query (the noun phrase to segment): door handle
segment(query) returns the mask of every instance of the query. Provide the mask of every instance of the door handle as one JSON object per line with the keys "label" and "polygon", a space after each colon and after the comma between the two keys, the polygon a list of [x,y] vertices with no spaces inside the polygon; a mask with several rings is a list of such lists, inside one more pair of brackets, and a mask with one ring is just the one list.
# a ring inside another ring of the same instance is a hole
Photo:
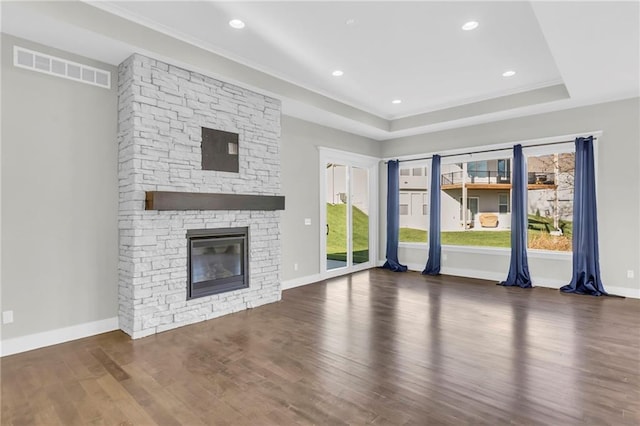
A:
{"label": "door handle", "polygon": [[329,224],[326,224],[326,234],[328,237],[329,233]]}

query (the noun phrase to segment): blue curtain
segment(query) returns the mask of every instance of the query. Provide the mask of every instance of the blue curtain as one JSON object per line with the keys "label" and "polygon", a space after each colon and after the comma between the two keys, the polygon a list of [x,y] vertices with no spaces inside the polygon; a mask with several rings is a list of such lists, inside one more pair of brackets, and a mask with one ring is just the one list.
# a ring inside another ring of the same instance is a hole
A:
{"label": "blue curtain", "polygon": [[573,248],[573,269],[571,283],[559,289],[564,292],[592,295],[596,296],[607,295],[600,278],[596,201],[595,192],[595,179],[593,141],[593,136],[586,138],[577,138],[575,142],[576,147],[575,160],[575,174],[574,187],[572,239]]}
{"label": "blue curtain", "polygon": [[518,286],[524,288],[528,288],[532,287],[532,282],[530,276],[527,257],[527,235],[528,229],[527,196],[528,186],[526,162],[522,152],[522,145],[514,145],[513,153],[512,207],[511,222],[511,255],[509,272],[506,280],[498,284],[508,286]]}
{"label": "blue curtain", "polygon": [[397,252],[399,236],[399,160],[390,160],[388,163],[388,178],[387,201],[387,232],[386,263],[381,267],[397,272],[402,272],[407,271],[407,266],[399,264]]}
{"label": "blue curtain", "polygon": [[430,200],[429,248],[428,260],[425,268],[421,273],[427,275],[436,275],[440,274],[441,262],[441,220],[440,216],[441,204],[441,183],[440,179],[441,171],[441,157],[437,155],[432,156],[431,175]]}

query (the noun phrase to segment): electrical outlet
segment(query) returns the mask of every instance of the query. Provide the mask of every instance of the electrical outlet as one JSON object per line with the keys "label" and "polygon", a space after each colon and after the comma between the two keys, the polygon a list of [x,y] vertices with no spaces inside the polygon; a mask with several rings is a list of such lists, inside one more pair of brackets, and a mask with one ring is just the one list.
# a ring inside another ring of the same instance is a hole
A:
{"label": "electrical outlet", "polygon": [[309,218],[305,218],[304,220],[304,224],[307,226],[311,225],[311,219]]}
{"label": "electrical outlet", "polygon": [[634,278],[634,270],[628,270],[627,273],[627,278],[632,279]]}
{"label": "electrical outlet", "polygon": [[298,263],[294,263],[294,267],[293,265],[294,271],[298,271]]}
{"label": "electrical outlet", "polygon": [[2,320],[3,324],[8,324],[13,323],[14,320],[13,315],[13,311],[4,311],[2,314]]}

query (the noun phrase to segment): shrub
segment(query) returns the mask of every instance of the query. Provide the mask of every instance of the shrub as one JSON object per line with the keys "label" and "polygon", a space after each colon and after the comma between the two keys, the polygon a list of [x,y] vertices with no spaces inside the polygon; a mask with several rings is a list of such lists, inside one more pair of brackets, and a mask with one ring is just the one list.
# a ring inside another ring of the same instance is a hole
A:
{"label": "shrub", "polygon": [[561,251],[572,251],[572,241],[570,236],[565,235],[557,236],[551,235],[545,232],[539,232],[541,233],[530,234],[529,239],[528,248],[537,249]]}

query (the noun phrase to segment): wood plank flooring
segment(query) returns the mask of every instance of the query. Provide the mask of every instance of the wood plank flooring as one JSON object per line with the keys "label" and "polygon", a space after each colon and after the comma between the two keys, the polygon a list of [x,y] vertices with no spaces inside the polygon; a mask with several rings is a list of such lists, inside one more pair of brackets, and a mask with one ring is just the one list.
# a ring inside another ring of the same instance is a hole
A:
{"label": "wood plank flooring", "polygon": [[569,295],[542,288],[527,290],[500,287],[484,281],[452,277],[426,277],[414,272],[398,273],[375,269],[285,291],[281,302],[134,341],[119,331],[7,357],[1,359],[2,425],[284,425],[297,424],[358,425],[459,425],[463,424],[640,425],[640,300]]}

